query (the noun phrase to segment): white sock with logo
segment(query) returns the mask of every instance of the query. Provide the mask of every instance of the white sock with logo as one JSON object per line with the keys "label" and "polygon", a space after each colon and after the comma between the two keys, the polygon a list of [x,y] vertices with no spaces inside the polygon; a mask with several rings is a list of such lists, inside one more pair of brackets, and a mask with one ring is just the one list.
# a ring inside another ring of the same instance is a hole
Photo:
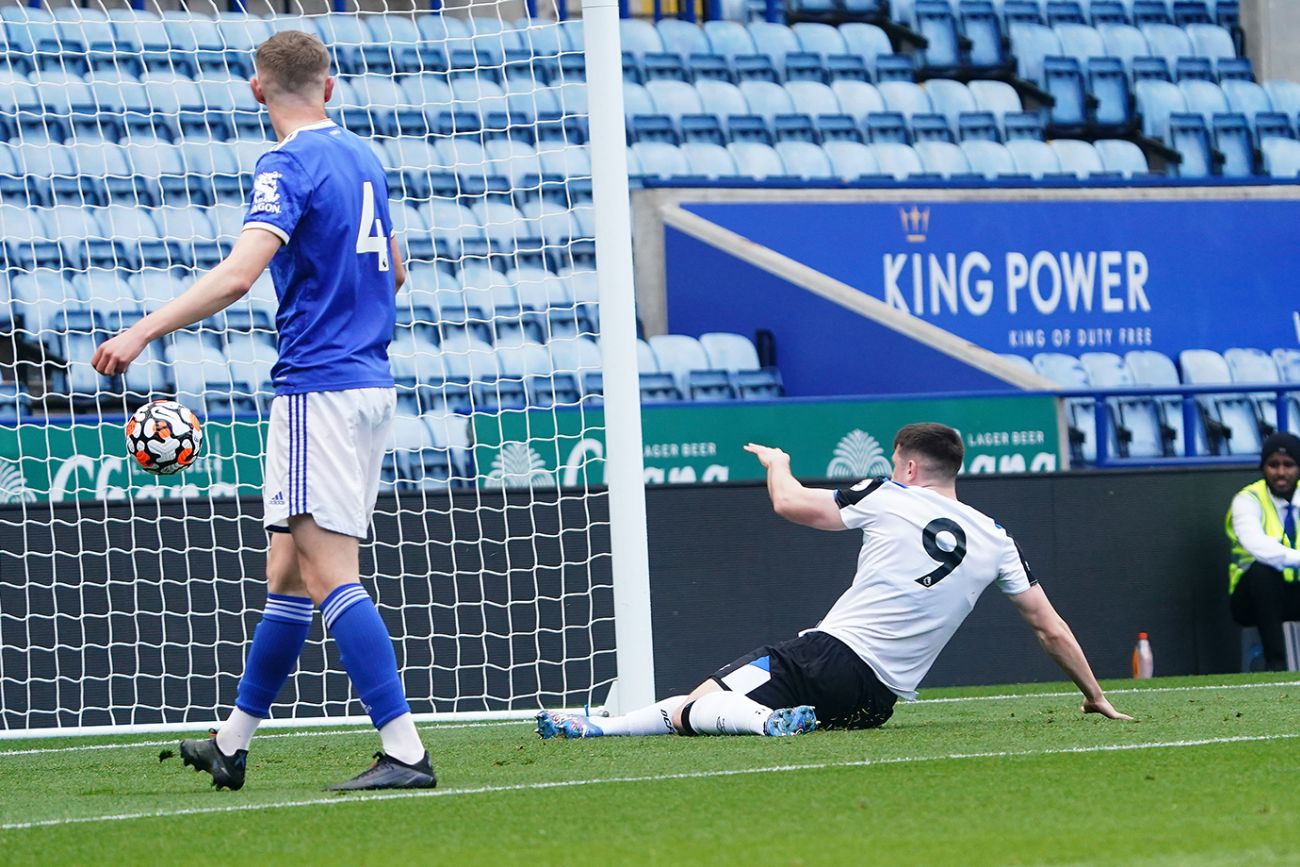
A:
{"label": "white sock with logo", "polygon": [[624,715],[605,718],[597,717],[592,718],[593,723],[607,736],[646,736],[676,734],[672,722],[673,715],[686,700],[686,695],[676,695]]}
{"label": "white sock with logo", "polygon": [[426,751],[418,733],[411,713],[407,712],[386,723],[379,731],[384,753],[408,765],[417,763],[422,759]]}
{"label": "white sock with logo", "polygon": [[683,712],[683,722],[688,731],[703,735],[764,735],[766,722],[774,710],[750,699],[742,694],[729,691],[719,691],[706,694],[687,705]]}

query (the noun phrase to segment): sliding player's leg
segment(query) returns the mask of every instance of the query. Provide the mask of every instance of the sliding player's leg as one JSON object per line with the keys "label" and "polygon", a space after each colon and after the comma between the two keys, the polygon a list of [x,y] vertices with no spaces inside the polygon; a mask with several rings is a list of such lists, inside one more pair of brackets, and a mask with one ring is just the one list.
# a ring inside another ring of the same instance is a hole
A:
{"label": "sliding player's leg", "polygon": [[688,698],[684,695],[675,695],[622,716],[592,717],[587,714],[576,715],[543,710],[536,715],[538,734],[544,739],[560,736],[571,738],[606,736],[647,736],[676,734],[673,719],[677,711]]}
{"label": "sliding player's leg", "polygon": [[763,648],[725,667],[694,689],[675,715],[674,724],[678,732],[684,735],[745,735],[784,736],[802,734],[816,729],[816,718],[813,708],[805,704],[795,704],[784,685],[774,683],[771,678],[769,648]]}
{"label": "sliding player's leg", "polygon": [[326,630],[339,647],[341,662],[380,735],[384,750],[374,766],[353,780],[332,788],[338,789],[431,787],[437,783],[407,704],[389,632],[378,611],[359,581],[359,538],[324,529],[309,515],[292,516],[289,521],[303,582],[323,613]]}
{"label": "sliding player's leg", "polygon": [[181,753],[184,763],[211,774],[216,787],[237,790],[243,785],[250,742],[260,723],[270,715],[270,707],[294,668],[307,638],[313,615],[313,604],[299,573],[295,545],[286,532],[271,532],[267,559],[268,596],[261,621],[256,628],[239,686],[234,708],[211,740],[182,740]]}

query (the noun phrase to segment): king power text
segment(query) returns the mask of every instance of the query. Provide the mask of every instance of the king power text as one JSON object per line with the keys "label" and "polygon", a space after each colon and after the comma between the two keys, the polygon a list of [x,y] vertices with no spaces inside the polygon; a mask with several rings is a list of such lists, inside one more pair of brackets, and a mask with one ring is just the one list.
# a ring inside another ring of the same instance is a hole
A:
{"label": "king power text", "polygon": [[1010,314],[1036,312],[1044,316],[1059,313],[1126,313],[1151,311],[1146,287],[1150,274],[1148,260],[1141,251],[1109,251],[1008,253],[996,264],[982,252],[959,254],[886,253],[883,257],[884,300],[894,308],[919,316],[953,314],[986,315],[996,304]]}

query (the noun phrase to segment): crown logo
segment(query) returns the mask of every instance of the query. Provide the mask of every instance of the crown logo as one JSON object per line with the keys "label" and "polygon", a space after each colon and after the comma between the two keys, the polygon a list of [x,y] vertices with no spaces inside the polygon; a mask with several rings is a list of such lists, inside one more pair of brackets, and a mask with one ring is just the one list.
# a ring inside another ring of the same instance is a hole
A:
{"label": "crown logo", "polygon": [[906,240],[911,243],[925,243],[929,228],[931,209],[927,207],[923,209],[914,204],[911,208],[899,208],[899,214]]}

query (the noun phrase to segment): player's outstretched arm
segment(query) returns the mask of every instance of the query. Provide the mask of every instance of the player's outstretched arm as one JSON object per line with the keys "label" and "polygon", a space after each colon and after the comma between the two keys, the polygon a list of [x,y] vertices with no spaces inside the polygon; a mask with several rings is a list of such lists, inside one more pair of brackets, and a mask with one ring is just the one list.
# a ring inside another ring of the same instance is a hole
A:
{"label": "player's outstretched arm", "polygon": [[789,455],[782,450],[753,443],[749,443],[743,448],[757,457],[767,472],[767,484],[773,507],[777,514],[795,523],[819,529],[831,531],[846,529],[834,499],[834,492],[826,489],[806,488],[791,473]]}
{"label": "player's outstretched arm", "polygon": [[1057,613],[1040,586],[1036,584],[1025,592],[1009,597],[1023,618],[1035,632],[1041,646],[1070,677],[1085,696],[1081,710],[1085,713],[1098,713],[1111,719],[1132,720],[1130,716],[1118,712],[1105,697],[1080,646],[1069,627]]}
{"label": "player's outstretched arm", "polygon": [[91,359],[92,366],[104,376],[122,374],[149,342],[214,315],[245,295],[282,245],[280,238],[268,231],[254,228],[242,232],[230,254],[219,264],[196,281],[190,288],[162,307],[144,317],[128,329],[100,345]]}

